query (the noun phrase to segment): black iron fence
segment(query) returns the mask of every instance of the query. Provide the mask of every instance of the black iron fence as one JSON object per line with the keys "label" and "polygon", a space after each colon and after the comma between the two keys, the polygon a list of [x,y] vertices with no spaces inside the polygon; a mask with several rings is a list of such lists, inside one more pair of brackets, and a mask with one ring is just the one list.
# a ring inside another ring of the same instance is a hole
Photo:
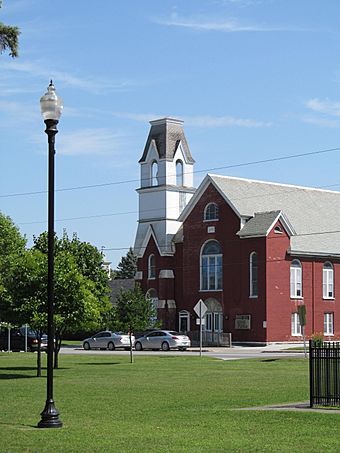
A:
{"label": "black iron fence", "polygon": [[310,373],[310,406],[318,405],[327,406],[340,406],[340,342],[325,342],[309,340],[309,347]]}

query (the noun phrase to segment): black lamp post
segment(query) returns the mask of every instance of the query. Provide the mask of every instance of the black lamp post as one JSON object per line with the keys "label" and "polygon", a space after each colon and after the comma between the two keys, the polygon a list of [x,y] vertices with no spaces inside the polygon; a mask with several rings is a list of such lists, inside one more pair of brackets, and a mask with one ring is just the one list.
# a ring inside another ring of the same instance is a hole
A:
{"label": "black lamp post", "polygon": [[62,99],[57,96],[52,80],[51,80],[46,93],[40,98],[41,111],[46,127],[45,131],[48,136],[48,238],[48,283],[47,287],[48,317],[48,339],[47,362],[47,397],[45,407],[41,414],[41,419],[37,426],[40,428],[58,428],[62,427],[62,423],[59,417],[59,413],[54,403],[53,396],[53,366],[54,344],[54,323],[53,319],[54,313],[54,172],[55,136],[58,131],[57,126],[63,108]]}

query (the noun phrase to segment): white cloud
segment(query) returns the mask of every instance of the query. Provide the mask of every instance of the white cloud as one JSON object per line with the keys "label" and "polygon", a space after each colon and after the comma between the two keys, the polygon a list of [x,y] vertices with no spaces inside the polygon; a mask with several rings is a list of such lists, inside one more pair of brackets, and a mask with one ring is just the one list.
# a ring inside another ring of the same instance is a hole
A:
{"label": "white cloud", "polygon": [[303,122],[323,127],[338,128],[340,127],[340,119],[338,120],[326,118],[316,117],[304,116],[302,119]]}
{"label": "white cloud", "polygon": [[[215,127],[244,127],[248,128],[265,127],[271,126],[271,123],[252,119],[241,118],[237,118],[230,116],[211,116],[207,115],[199,116],[177,116],[171,115],[171,117],[175,117],[183,120],[185,124],[190,126],[210,128]],[[113,115],[117,117],[129,119],[141,122],[146,122],[160,118],[163,118],[167,116],[153,113],[145,113],[137,114],[125,112],[114,112]]]}
{"label": "white cloud", "polygon": [[237,118],[230,116],[222,116],[218,117],[210,116],[198,116],[194,117],[185,117],[184,119],[185,123],[191,126],[206,127],[244,127],[248,128],[267,127],[271,126],[271,122],[265,122],[252,119]]}
{"label": "white cloud", "polygon": [[106,91],[124,91],[136,83],[129,80],[115,81],[99,78],[90,77],[82,78],[67,72],[50,69],[46,70],[45,68],[50,66],[48,64],[39,62],[34,63],[30,62],[8,61],[10,62],[2,62],[1,67],[11,72],[28,74],[34,77],[39,77],[47,80],[52,79],[58,81],[58,85],[61,81],[65,85],[74,87],[97,94]]}
{"label": "white cloud", "polygon": [[123,138],[121,135],[115,134],[109,129],[101,128],[89,128],[87,129],[82,129],[68,133],[63,132],[63,133],[58,139],[58,147],[57,145],[58,154],[73,156],[88,155],[104,155],[116,153],[118,149],[123,149]]}
{"label": "white cloud", "polygon": [[321,100],[317,98],[312,98],[306,102],[306,107],[316,112],[328,115],[335,116],[340,116],[340,102],[338,101],[331,101],[327,99],[325,100]]}
{"label": "white cloud", "polygon": [[266,32],[289,31],[293,30],[283,27],[272,27],[264,25],[254,24],[241,24],[237,19],[233,18],[214,20],[208,20],[202,17],[181,18],[174,12],[168,19],[155,19],[154,21],[162,25],[194,29],[194,30],[226,32],[230,33],[233,32]]}

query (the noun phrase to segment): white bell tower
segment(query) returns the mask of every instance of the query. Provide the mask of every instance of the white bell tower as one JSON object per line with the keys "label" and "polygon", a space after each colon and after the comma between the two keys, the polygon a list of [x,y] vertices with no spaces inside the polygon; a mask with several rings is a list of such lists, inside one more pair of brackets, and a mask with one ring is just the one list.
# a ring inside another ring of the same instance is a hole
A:
{"label": "white bell tower", "polygon": [[140,160],[141,176],[140,188],[136,190],[139,194],[139,213],[138,228],[135,241],[135,252],[139,257],[143,256],[145,248],[152,234],[162,255],[173,255],[172,239],[182,224],[177,219],[195,191],[193,184],[193,171],[194,161],[191,155],[183,130],[183,121],[171,118],[164,118],[150,122],[151,126],[143,154]]}

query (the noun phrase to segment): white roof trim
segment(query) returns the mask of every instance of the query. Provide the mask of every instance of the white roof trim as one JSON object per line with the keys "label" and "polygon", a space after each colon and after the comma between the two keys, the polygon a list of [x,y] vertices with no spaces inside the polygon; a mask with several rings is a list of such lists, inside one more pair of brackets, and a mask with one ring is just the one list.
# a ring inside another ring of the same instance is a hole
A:
{"label": "white roof trim", "polygon": [[278,215],[266,232],[266,236],[268,236],[268,235],[278,220],[281,220],[281,222],[285,230],[289,237],[296,235],[296,233],[294,229],[290,223],[288,219],[282,211],[280,211]]}
{"label": "white roof trim", "polygon": [[144,237],[142,244],[141,244],[138,256],[141,257],[143,257],[146,250],[148,244],[152,236],[154,240],[158,250],[159,254],[162,255],[155,233],[152,227],[152,225],[149,225],[146,235]]}
{"label": "white roof trim", "polygon": [[211,183],[217,191],[223,198],[226,202],[233,210],[238,217],[241,218],[240,214],[233,204],[220,189],[211,177],[210,174],[207,174],[185,208],[184,209],[178,219],[179,221],[184,222],[194,208],[204,192]]}

